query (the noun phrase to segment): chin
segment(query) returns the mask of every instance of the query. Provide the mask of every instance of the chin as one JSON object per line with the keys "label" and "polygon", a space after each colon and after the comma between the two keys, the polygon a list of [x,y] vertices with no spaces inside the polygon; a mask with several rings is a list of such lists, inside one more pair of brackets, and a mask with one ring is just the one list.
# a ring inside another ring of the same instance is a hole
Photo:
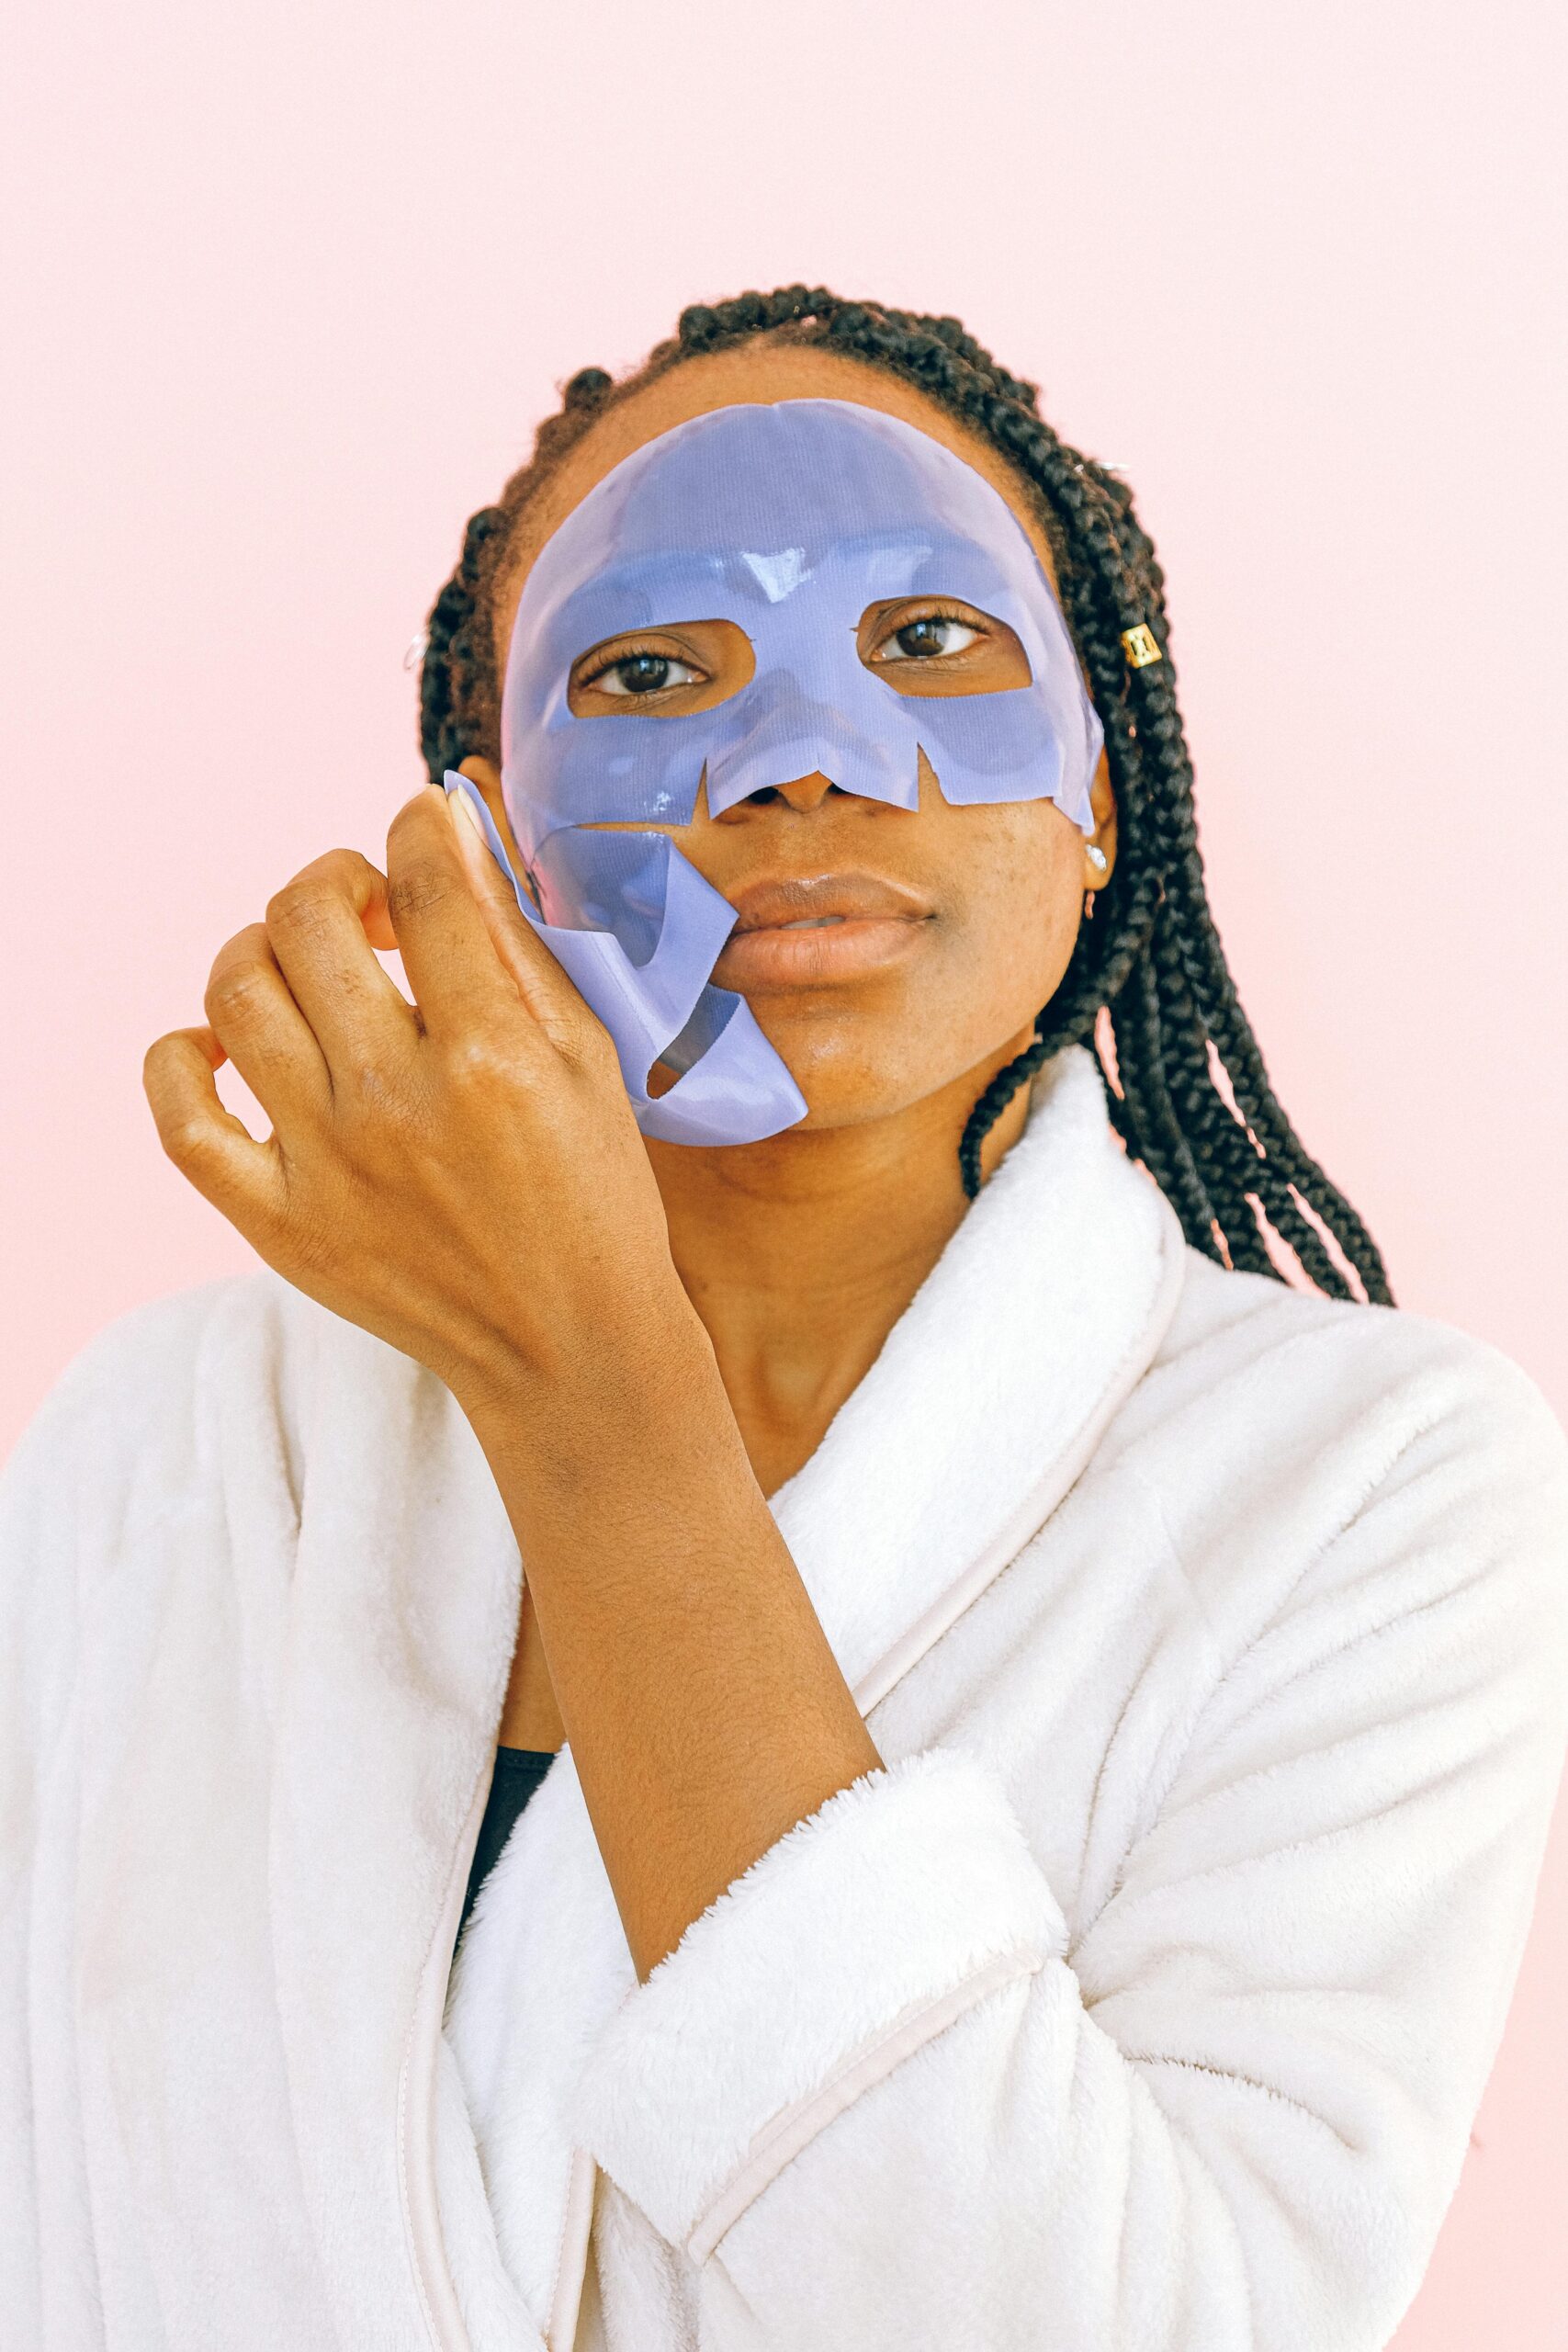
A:
{"label": "chin", "polygon": [[[936,1066],[917,1057],[910,1046],[921,1034],[916,1025],[888,1036],[885,1052],[875,1054],[863,1032],[838,1050],[818,1036],[792,1052],[786,1043],[773,1039],[807,1102],[807,1116],[783,1134],[821,1133],[896,1118],[919,1103],[964,1082],[969,1065],[945,1057]],[[982,1076],[974,1081],[976,1094],[985,1081]]]}

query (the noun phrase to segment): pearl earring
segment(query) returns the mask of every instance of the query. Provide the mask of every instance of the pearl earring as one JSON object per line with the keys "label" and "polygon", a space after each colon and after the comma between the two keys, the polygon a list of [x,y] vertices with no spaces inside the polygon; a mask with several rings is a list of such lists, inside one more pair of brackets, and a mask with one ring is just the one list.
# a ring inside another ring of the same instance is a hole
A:
{"label": "pearl earring", "polygon": [[1106,872],[1108,862],[1106,854],[1096,844],[1089,844],[1085,853],[1098,872]]}

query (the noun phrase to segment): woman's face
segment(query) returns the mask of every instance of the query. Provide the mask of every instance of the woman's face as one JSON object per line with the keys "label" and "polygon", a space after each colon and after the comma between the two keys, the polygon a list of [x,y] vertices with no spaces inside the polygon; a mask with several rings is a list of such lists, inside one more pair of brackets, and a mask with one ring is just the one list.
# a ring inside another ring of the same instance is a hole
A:
{"label": "woman's face", "polygon": [[[1114,855],[1114,810],[1103,754],[1091,790],[1105,874],[1089,867],[1085,834],[1052,800],[950,805],[922,752],[917,811],[841,791],[821,774],[784,778],[711,817],[701,793],[691,823],[661,827],[704,878],[737,909],[739,920],[712,975],[716,985],[740,992],[804,1094],[813,1129],[848,1125],[891,1115],[1019,1050],[1066,969],[1086,890],[1104,881]],[[519,596],[539,550],[597,481],[640,447],[694,417],[731,405],[813,398],[861,402],[921,430],[976,469],[1012,506],[1054,583],[1051,550],[1021,488],[1000,458],[915,390],[843,356],[809,348],[756,345],[685,363],[598,421],[567,458],[525,520],[496,614],[496,662],[503,665]],[[734,624],[715,621],[585,647],[570,672],[570,709],[613,726],[618,715],[696,712],[739,690],[751,673],[751,647]],[[919,597],[872,608],[858,630],[859,658],[900,693],[919,696],[976,694],[1028,683],[1028,662],[1006,626],[953,600]],[[495,765],[473,757],[464,763],[512,847]]]}

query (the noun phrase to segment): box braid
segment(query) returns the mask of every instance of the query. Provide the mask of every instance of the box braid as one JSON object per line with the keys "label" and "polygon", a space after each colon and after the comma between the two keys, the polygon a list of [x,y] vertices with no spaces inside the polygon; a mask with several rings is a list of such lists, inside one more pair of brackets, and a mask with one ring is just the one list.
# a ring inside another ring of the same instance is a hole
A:
{"label": "box braid", "polygon": [[[1131,1156],[1144,1162],[1174,1206],[1190,1242],[1221,1263],[1287,1280],[1266,1245],[1269,1229],[1288,1243],[1309,1278],[1331,1296],[1358,1295],[1318,1228],[1325,1229],[1369,1301],[1393,1304],[1381,1255],[1354,1209],[1304,1149],[1275,1096],[1228,969],[1208,902],[1194,817],[1191,768],[1175,693],[1162,570],[1119,476],[1063,443],[1039,415],[1036,387],[1008,373],[952,318],[907,313],[798,286],[688,310],[639,371],[617,381],[601,368],[584,368],[565,385],[562,410],[539,428],[532,458],[468,525],[458,565],[431,611],[422,680],[422,747],[433,779],[471,753],[498,757],[498,686],[492,619],[515,548],[517,517],[599,414],[684,361],[761,335],[829,346],[908,381],[1000,451],[1032,494],[1057,561],[1063,604],[1102,723],[1118,813],[1118,855],[1054,998],[1038,1014],[1032,1044],[992,1079],[973,1108],[958,1149],[965,1193],[977,1193],[982,1143],[1015,1091],[1066,1043],[1086,1042],[1095,1050],[1112,1122]],[[1163,658],[1131,667],[1122,639],[1138,623],[1151,631]]]}

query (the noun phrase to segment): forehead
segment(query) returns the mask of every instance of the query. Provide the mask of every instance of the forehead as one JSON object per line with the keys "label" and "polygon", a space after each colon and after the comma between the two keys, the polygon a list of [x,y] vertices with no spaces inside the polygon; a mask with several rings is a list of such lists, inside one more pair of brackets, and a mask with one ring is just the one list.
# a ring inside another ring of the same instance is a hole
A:
{"label": "forehead", "polygon": [[[1027,486],[997,451],[912,387],[837,353],[808,346],[744,347],[684,362],[603,415],[567,456],[521,518],[493,609],[498,654],[503,658],[518,601],[536,561],[564,524],[609,475],[637,453],[671,434],[671,458],[694,439],[678,428],[721,409],[734,412],[750,405],[781,413],[774,404],[801,401],[850,403],[897,423],[907,443],[912,431],[960,460],[1009,505],[1055,586],[1057,573],[1039,508]],[[694,469],[692,514],[700,507],[716,522],[738,493],[709,481],[705,487]],[[922,468],[906,469],[904,495],[919,497]],[[658,467],[666,484],[679,484],[682,469]]]}
{"label": "forehead", "polygon": [[908,423],[852,401],[797,400],[730,405],[687,421],[637,450],[594,487],[544,544],[525,581],[518,609],[537,630],[568,618],[586,644],[603,634],[678,616],[657,606],[671,596],[731,620],[743,620],[730,601],[762,609],[799,596],[810,604],[861,587],[863,598],[945,590],[981,602],[1040,573],[1015,512],[969,464]]}

